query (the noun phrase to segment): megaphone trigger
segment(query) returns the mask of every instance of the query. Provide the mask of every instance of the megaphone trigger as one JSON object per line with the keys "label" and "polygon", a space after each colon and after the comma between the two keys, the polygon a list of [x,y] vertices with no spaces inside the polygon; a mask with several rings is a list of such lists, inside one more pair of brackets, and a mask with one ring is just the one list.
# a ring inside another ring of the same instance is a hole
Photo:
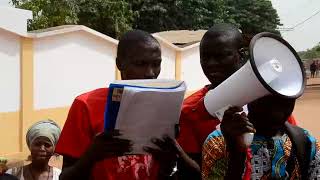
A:
{"label": "megaphone trigger", "polygon": [[[214,116],[218,118],[220,121],[221,122],[223,118],[224,114],[225,111],[231,107],[231,105],[228,105],[218,110],[214,113]],[[235,113],[237,114],[241,114],[243,113],[248,114],[248,112],[247,105],[244,105],[243,107],[243,111]]]}
{"label": "megaphone trigger", "polygon": [[254,133],[245,133],[242,135],[242,139],[243,141],[246,146],[246,147],[250,147],[250,146],[252,142],[254,137]]}

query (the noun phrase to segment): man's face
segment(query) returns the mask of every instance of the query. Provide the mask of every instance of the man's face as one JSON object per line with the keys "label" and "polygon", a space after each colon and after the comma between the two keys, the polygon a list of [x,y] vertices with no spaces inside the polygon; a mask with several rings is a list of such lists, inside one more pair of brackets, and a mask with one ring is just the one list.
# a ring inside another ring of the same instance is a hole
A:
{"label": "man's face", "polygon": [[159,44],[155,42],[152,42],[148,43],[140,43],[135,46],[126,52],[129,53],[125,55],[125,57],[126,58],[119,60],[123,62],[123,67],[121,71],[122,79],[126,80],[133,79],[156,79],[158,76],[160,72],[161,68],[161,50]]}
{"label": "man's face", "polygon": [[295,99],[287,99],[279,97],[272,95],[268,95],[252,102],[248,104],[248,108],[249,112],[248,117],[253,124],[257,131],[263,131],[261,132],[270,131],[274,131],[282,127],[284,127],[283,126],[285,122],[291,114],[294,108],[295,103]]}
{"label": "man's face", "polygon": [[202,41],[200,51],[200,62],[204,73],[208,79],[214,87],[218,85],[231,76],[234,72],[238,70],[240,62],[240,57],[238,51],[238,49],[233,41],[228,38],[224,36],[218,36],[211,39],[210,38],[206,38]]}

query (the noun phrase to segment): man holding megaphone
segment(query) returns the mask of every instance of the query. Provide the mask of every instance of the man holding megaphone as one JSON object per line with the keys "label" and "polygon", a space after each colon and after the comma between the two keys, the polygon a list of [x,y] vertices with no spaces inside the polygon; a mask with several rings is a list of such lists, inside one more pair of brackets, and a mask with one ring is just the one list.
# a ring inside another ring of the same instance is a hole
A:
{"label": "man holding megaphone", "polygon": [[[209,134],[216,129],[216,126],[220,124],[220,121],[214,113],[208,113],[204,105],[204,98],[209,90],[215,89],[241,67],[241,62],[245,61],[245,55],[243,51],[243,38],[241,33],[238,28],[230,24],[216,24],[206,32],[201,41],[200,46],[200,62],[204,73],[210,82],[211,84],[204,87],[187,98],[184,102],[180,118],[180,133],[178,139],[179,144],[188,155],[200,165],[201,163],[201,157],[202,145]],[[181,166],[178,167],[181,179],[200,179],[200,172],[196,172],[194,168],[190,168]],[[233,95],[237,95],[238,91],[237,87],[229,87],[228,90],[233,92]],[[224,103],[217,102],[211,103],[223,107],[218,107],[223,109]],[[218,95],[223,99],[230,95],[228,95],[223,93]],[[290,123],[295,124],[294,120],[291,115],[288,119]]]}
{"label": "man holding megaphone", "polygon": [[[294,109],[295,99],[302,95],[305,87],[305,75],[302,62],[293,48],[284,40],[279,36],[269,33],[260,33],[254,37],[250,44],[250,60],[239,70],[218,86],[207,93],[204,99],[205,108],[211,115],[220,114],[222,110],[223,119],[221,125],[221,130],[216,130],[210,134],[204,144],[203,153],[202,175],[203,179],[270,179],[315,179],[320,178],[320,147],[315,138],[309,135],[308,132],[296,126],[290,124],[286,121]],[[248,104],[248,117],[245,113],[241,113],[243,105]],[[229,89],[237,88],[237,95]],[[229,105],[236,105],[225,110]],[[226,96],[221,97],[222,93]]]}

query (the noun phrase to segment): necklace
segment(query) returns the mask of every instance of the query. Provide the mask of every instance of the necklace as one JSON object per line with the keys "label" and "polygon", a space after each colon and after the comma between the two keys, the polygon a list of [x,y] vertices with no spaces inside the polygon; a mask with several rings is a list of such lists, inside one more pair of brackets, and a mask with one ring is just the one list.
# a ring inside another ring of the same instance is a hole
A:
{"label": "necklace", "polygon": [[[31,169],[31,165],[29,165],[28,169],[32,177],[32,180],[36,180],[36,179]],[[49,167],[47,179],[48,180],[49,180],[51,169],[50,165]]]}

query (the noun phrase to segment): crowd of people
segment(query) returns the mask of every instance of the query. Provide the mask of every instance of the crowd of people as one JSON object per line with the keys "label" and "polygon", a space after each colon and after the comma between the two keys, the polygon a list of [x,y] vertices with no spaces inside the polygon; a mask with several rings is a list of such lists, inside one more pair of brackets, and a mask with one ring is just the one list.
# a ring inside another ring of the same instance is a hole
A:
{"label": "crowd of people", "polygon": [[[27,133],[27,143],[31,153],[32,160],[31,164],[15,169],[8,170],[6,174],[11,174],[21,180],[52,179],[71,180],[75,179],[122,180],[149,180],[189,179],[193,180],[202,179],[309,179],[320,179],[320,146],[318,141],[305,130],[297,126],[292,114],[295,104],[295,99],[287,99],[273,95],[269,95],[258,99],[248,104],[248,114],[241,113],[242,107],[231,107],[225,111],[222,121],[208,113],[204,106],[204,97],[207,92],[216,87],[238,70],[245,59],[243,37],[239,29],[230,24],[216,24],[205,33],[200,44],[200,63],[204,73],[210,83],[184,100],[176,139],[165,136],[158,138],[151,138],[150,141],[155,144],[157,148],[145,147],[146,154],[134,155],[127,155],[131,150],[132,144],[130,140],[121,138],[119,131],[104,132],[104,113],[108,88],[100,88],[83,94],[76,97],[71,107],[61,134],[58,126],[52,121],[41,121],[32,126]],[[161,71],[161,48],[159,42],[149,33],[139,30],[133,30],[124,34],[119,40],[116,63],[123,80],[138,79],[156,79]],[[63,164],[62,171],[48,165],[49,158],[56,153],[63,156]],[[240,137],[243,133],[254,132],[254,138],[250,147],[246,147]],[[221,129],[215,129],[220,123]]]}

